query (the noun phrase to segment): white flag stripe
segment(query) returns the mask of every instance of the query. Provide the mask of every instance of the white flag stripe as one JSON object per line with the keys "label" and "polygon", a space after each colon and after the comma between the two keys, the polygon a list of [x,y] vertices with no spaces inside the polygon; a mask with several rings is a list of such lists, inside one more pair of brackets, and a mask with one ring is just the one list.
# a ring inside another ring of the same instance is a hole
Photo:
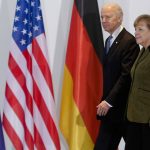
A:
{"label": "white flag stripe", "polygon": [[25,99],[25,95],[23,91],[15,77],[14,77],[12,73],[8,68],[8,73],[9,75],[7,79],[7,83],[9,86],[9,87],[12,91],[15,96],[18,100],[18,101],[24,110],[24,107],[26,107]]}
{"label": "white flag stripe", "polygon": [[[11,54],[15,60],[17,64],[23,73],[26,78],[26,81],[28,89],[29,90],[31,95],[32,95],[32,92],[30,88],[32,87],[31,83],[32,84],[31,80],[32,82],[32,78],[30,73],[27,68],[27,61],[18,48],[18,47],[14,41],[14,40],[11,41],[13,42],[12,47]],[[31,45],[30,48],[28,51],[30,54],[32,50],[31,49]]]}
{"label": "white flag stripe", "polygon": [[29,131],[32,136],[33,139],[34,137],[34,124],[32,116],[29,114],[31,113],[27,113],[30,112],[26,110],[25,113],[25,119],[26,125]]}
{"label": "white flag stripe", "polygon": [[8,68],[8,73],[9,75],[7,79],[7,84],[9,85],[9,89],[10,88],[17,99],[19,103],[22,107],[22,110],[23,108],[25,114],[25,118],[26,124],[33,138],[33,133],[32,131],[33,127],[32,123],[33,125],[33,119],[30,112],[28,110],[26,106],[25,97],[24,93],[22,89],[16,80],[16,79],[13,75],[9,69]]}
{"label": "white flag stripe", "polygon": [[33,56],[32,53],[32,44],[29,44],[27,47],[27,49],[32,59]]}
{"label": "white flag stripe", "polygon": [[34,116],[35,126],[36,126],[42,139],[47,150],[49,149],[54,150],[56,149],[52,140],[47,129],[47,127],[46,127],[42,117],[35,103],[34,103],[33,107],[34,105],[34,113],[35,111]]}
{"label": "white flag stripe", "polygon": [[[33,59],[33,67],[34,65],[33,70],[33,77],[40,91],[42,91],[41,93],[43,97],[44,101],[47,106],[48,110],[49,110],[51,115],[53,116],[57,115],[55,113],[56,108],[55,110],[55,104],[52,96],[48,86],[46,82],[44,76],[43,78],[43,74],[42,74],[40,69],[37,63],[36,62],[36,61],[33,57],[32,61]],[[52,118],[55,119],[55,118],[56,117]]]}
{"label": "white flag stripe", "polygon": [[[54,122],[56,122],[54,123],[59,122],[55,119],[57,118],[55,117],[53,117],[54,115],[56,116],[55,112],[55,104],[53,98],[53,96],[52,96],[48,86],[42,73],[36,61],[36,60],[32,54],[31,49],[31,45],[28,46],[28,51],[31,57],[32,57],[33,69],[33,77],[40,91],[42,91],[41,93],[46,104],[48,109],[50,112],[50,113],[52,116]],[[56,125],[55,123],[56,128],[58,129],[57,123]],[[49,131],[47,129],[46,126],[45,127],[47,132]],[[39,131],[41,130],[41,126],[38,130]],[[46,133],[42,133],[43,135]],[[37,117],[39,115],[38,113]],[[39,112],[38,109],[37,111]],[[44,122],[43,123],[45,126]],[[48,100],[49,98],[49,102]],[[40,115],[41,117],[41,114]],[[42,120],[42,117],[41,118]],[[42,138],[42,135],[41,136]]]}
{"label": "white flag stripe", "polygon": [[[26,65],[26,60],[18,48],[18,47],[14,41],[13,39],[12,41],[12,47],[13,47],[11,51],[11,53],[15,60],[18,65],[22,71],[24,75],[26,78],[27,88],[31,96],[32,96],[32,91],[33,83],[32,78],[26,66],[27,64]],[[27,127],[30,132],[30,135],[31,133],[32,137],[34,136],[33,133],[34,135],[33,128],[33,119],[30,112],[26,111],[29,109],[26,109],[26,105],[25,100],[21,99],[24,97],[24,93],[18,83],[15,79],[15,77],[13,78],[14,80],[11,79],[9,80],[10,82],[13,81],[13,84],[10,84],[10,88],[11,87],[14,94],[17,98],[23,109],[26,110],[25,113],[26,116],[25,117]],[[12,85],[17,85],[15,86],[20,87],[20,89],[18,88],[13,88]],[[19,91],[18,93],[16,92]],[[30,50],[31,52],[31,49]],[[14,84],[15,83],[17,84]],[[14,90],[16,91],[13,91]]]}
{"label": "white flag stripe", "polygon": [[27,143],[23,143],[24,150],[29,150],[29,147],[25,144]]}
{"label": "white flag stripe", "polygon": [[[22,144],[25,143],[24,138],[24,126],[23,128],[22,124],[18,118],[18,116],[16,116],[16,115],[7,101],[8,100],[5,100],[4,105],[6,109],[4,109],[4,113],[7,119],[13,128],[14,125],[16,127],[12,129],[16,130],[15,131],[17,135],[22,143]],[[7,109],[7,113],[6,111]]]}
{"label": "white flag stripe", "polygon": [[[13,50],[12,48],[11,53],[17,64],[23,73],[26,79],[27,87],[32,97],[32,86],[33,88],[32,84],[33,86],[32,82],[33,83],[31,75],[27,68],[27,65],[26,60],[18,48],[18,47],[14,41],[14,40],[11,41],[13,42],[12,46]],[[31,43],[30,45],[28,51],[30,54],[31,56],[31,50],[32,52],[31,47]]]}
{"label": "white flag stripe", "polygon": [[20,68],[21,70],[24,74],[24,76],[27,72],[27,65],[26,60],[22,54],[20,50],[16,44],[14,40],[12,40],[12,45],[11,46],[12,48],[10,52],[13,57]]}
{"label": "white flag stripe", "polygon": [[34,150],[37,150],[36,146],[34,144]]}
{"label": "white flag stripe", "polygon": [[[44,34],[40,34],[39,36],[36,37],[37,42],[39,44],[39,46],[45,58],[47,60],[47,62],[50,62],[48,61],[48,51],[46,46],[46,39]],[[49,63],[48,63],[49,64]]]}
{"label": "white flag stripe", "polygon": [[[12,44],[13,42],[12,47],[11,54],[15,60],[17,64],[23,73],[26,78],[26,81],[29,92],[30,90],[31,97],[32,95],[32,87],[33,87],[32,85],[33,81],[32,83],[32,78],[30,73],[27,68],[27,65],[26,60],[18,48],[18,47],[15,42],[16,41],[12,40]],[[31,55],[31,50],[32,52],[31,47],[31,43],[28,51]]]}

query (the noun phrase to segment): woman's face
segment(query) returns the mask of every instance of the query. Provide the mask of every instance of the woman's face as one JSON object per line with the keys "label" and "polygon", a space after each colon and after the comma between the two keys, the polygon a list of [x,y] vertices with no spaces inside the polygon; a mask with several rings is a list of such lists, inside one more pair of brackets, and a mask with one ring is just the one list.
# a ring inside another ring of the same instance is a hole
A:
{"label": "woman's face", "polygon": [[135,34],[136,42],[146,48],[150,45],[150,29],[149,29],[144,21],[141,21],[136,25],[135,30]]}

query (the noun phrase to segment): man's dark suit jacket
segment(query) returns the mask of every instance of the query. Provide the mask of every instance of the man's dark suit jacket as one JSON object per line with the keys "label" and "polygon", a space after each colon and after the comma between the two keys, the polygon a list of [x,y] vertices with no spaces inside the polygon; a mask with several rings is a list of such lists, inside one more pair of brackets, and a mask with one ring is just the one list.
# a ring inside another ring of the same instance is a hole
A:
{"label": "man's dark suit jacket", "polygon": [[106,120],[110,122],[114,122],[115,123],[123,121],[127,100],[129,90],[131,81],[130,72],[130,70],[139,52],[139,47],[136,43],[135,38],[128,32],[124,29],[119,33],[119,34],[112,44],[107,55],[107,56],[104,57],[103,64],[103,76],[104,80],[103,91],[103,95],[102,100],[106,100],[107,102],[113,106],[109,110],[106,116],[102,117],[97,116],[97,119]]}

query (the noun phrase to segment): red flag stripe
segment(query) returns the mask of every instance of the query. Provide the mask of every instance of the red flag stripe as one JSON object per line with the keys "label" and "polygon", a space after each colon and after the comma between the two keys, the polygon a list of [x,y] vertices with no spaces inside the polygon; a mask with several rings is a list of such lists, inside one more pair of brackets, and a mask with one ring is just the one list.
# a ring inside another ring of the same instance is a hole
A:
{"label": "red flag stripe", "polygon": [[22,107],[19,103],[17,99],[9,87],[7,83],[6,84],[6,96],[7,100],[10,105],[10,106],[14,106],[15,105],[15,107],[13,109],[14,113],[15,112],[19,119],[22,123],[23,125],[24,123],[24,119],[25,121],[24,116],[24,111]]}
{"label": "red flag stripe", "polygon": [[22,86],[22,90],[23,90],[26,97],[26,104],[31,114],[32,115],[33,115],[32,108],[33,107],[32,104],[33,106],[32,101],[32,97],[29,92],[27,88],[25,83],[27,82],[26,79],[26,78],[23,73],[14,59],[10,53],[9,63],[10,64],[8,64],[11,71],[16,78],[16,79],[20,85],[21,88]]}
{"label": "red flag stripe", "polygon": [[30,73],[31,76],[32,72],[32,59],[29,52],[27,51],[32,51],[31,48],[28,48],[28,50],[24,51],[23,56],[25,57],[27,65],[27,67]]}
{"label": "red flag stripe", "polygon": [[[9,61],[10,60],[8,65],[11,70],[11,71],[16,78],[18,82],[22,88],[22,90],[23,90],[26,97],[26,105],[23,106],[27,106],[29,111],[30,111],[31,115],[33,115],[32,108],[33,106],[32,102],[32,98],[29,92],[28,91],[28,90],[25,83],[26,83],[26,79],[16,62],[13,58],[11,54],[10,55]],[[24,127],[25,133],[25,139],[27,144],[29,148],[29,149],[33,149],[34,145],[33,139],[33,135],[30,134],[34,134],[31,131],[31,127],[32,125],[27,128],[25,121],[24,123],[25,119],[24,117],[27,116],[24,113],[24,109],[23,111],[19,105],[17,98],[14,103],[14,104],[18,106],[14,107],[15,109],[16,107],[15,111],[14,109],[15,113],[17,113],[19,119],[21,119],[21,121]],[[10,90],[10,88],[6,94],[7,97],[10,93],[11,93]],[[13,93],[12,92],[12,97],[9,102],[12,102],[13,97]],[[13,104],[12,107],[13,109]],[[22,119],[20,118],[23,117]],[[27,125],[29,124],[28,122]],[[18,76],[19,74],[19,78]],[[32,120],[31,118],[30,120]],[[8,101],[8,98],[7,99]]]}
{"label": "red flag stripe", "polygon": [[[8,134],[9,133],[8,135],[13,136],[14,132],[15,132],[16,135],[14,135],[15,138],[17,134],[17,136],[21,142],[21,143],[24,147],[26,144],[25,138],[24,137],[25,135],[24,128],[18,117],[11,107],[7,101],[5,103],[4,102],[5,108],[9,109],[8,111],[4,111],[4,114],[7,119],[8,120],[10,125],[13,127],[15,124],[16,126],[16,128],[12,129],[15,131],[9,130]],[[3,124],[6,125],[8,124]],[[12,128],[7,128],[10,129]],[[14,138],[13,140],[15,140]]]}
{"label": "red flag stripe", "polygon": [[[34,132],[35,130],[35,135],[38,134],[39,134],[40,138],[41,139],[37,139],[34,141],[38,142],[40,140],[43,142],[47,150],[48,149],[56,149],[55,145],[54,144],[53,140],[52,140],[47,128],[43,119],[37,105],[34,103],[34,112],[35,112],[34,114],[35,126],[38,132],[37,134],[35,129]],[[37,142],[36,145],[39,145]],[[38,138],[38,137],[39,136],[35,137]],[[42,148],[42,145],[41,146]]]}
{"label": "red flag stripe", "polygon": [[[26,111],[25,112],[27,116],[26,119],[27,117],[27,122],[32,122],[33,119],[32,118],[31,113],[27,110],[29,109],[26,109],[26,105],[24,104],[26,104],[25,95],[22,89],[16,79],[13,75],[10,70],[8,70],[9,76],[8,80],[7,78],[7,83],[11,89],[13,93],[17,99],[19,103],[24,110],[26,110]],[[6,96],[6,98],[8,94],[9,96],[9,92],[5,93],[7,94]],[[12,89],[12,85],[13,83],[13,87]],[[12,105],[15,106],[15,105],[16,104]],[[30,127],[29,130],[31,127],[30,125]],[[20,94],[17,94],[18,93]]]}
{"label": "red flag stripe", "polygon": [[[33,149],[33,144],[34,146],[33,139],[33,138],[31,134],[30,133],[30,132],[27,127],[25,122],[25,118],[24,118],[25,116],[24,111],[20,104],[19,103],[19,102],[9,87],[7,83],[6,86],[6,97],[8,102],[13,109],[13,110],[18,117],[21,122],[22,126],[23,124],[24,129],[25,139],[29,149]],[[12,132],[10,131],[8,130],[8,132]],[[12,106],[16,105],[15,106],[15,107]]]}
{"label": "red flag stripe", "polygon": [[[5,115],[4,113],[3,118],[3,125],[6,132],[12,140],[12,142],[17,150],[22,150],[23,148],[22,142],[21,142],[19,137],[17,135],[14,129],[9,122],[6,116]],[[11,134],[10,132],[11,130]]]}
{"label": "red flag stripe", "polygon": [[51,76],[50,72],[51,73],[49,69],[49,65],[48,65],[47,61],[42,52],[42,48],[41,50],[36,40],[34,39],[32,43],[32,45],[33,51],[32,51],[37,63],[38,63],[39,66],[47,83],[47,85],[48,85],[53,96],[54,98],[54,95],[52,85],[52,80]]}
{"label": "red flag stripe", "polygon": [[[55,106],[55,102],[53,98],[52,94],[49,89],[49,87],[43,75],[42,71],[35,58],[33,56],[32,61],[34,67],[33,68],[33,74],[32,72],[34,80],[36,83],[40,91],[42,91],[41,94],[50,112],[51,116],[53,116],[53,119],[56,124],[57,124],[57,121],[54,116],[56,116],[56,111],[55,113],[56,108]],[[43,61],[42,59],[39,61]],[[46,100],[49,99],[49,101]],[[47,67],[46,65],[45,68]],[[49,107],[52,106],[51,108]],[[44,65],[43,66],[44,68]]]}
{"label": "red flag stripe", "polygon": [[[56,117],[52,117],[52,116],[56,116],[55,112],[54,114],[55,109],[55,105],[53,100],[53,96],[47,87],[50,87],[50,86],[48,86],[49,81],[47,82],[45,82],[45,76],[44,72],[46,72],[46,68],[45,70],[46,67],[49,73],[49,69],[48,64],[45,64],[45,62],[46,61],[42,52],[42,51],[38,45],[37,41],[35,39],[34,42],[34,48],[32,45],[32,53],[31,53],[30,49],[30,45],[28,48],[29,50],[27,51],[31,54],[30,55],[33,54],[32,59],[33,67],[34,65],[32,72],[34,83],[33,82],[34,93],[38,88],[38,93],[37,91],[35,95],[38,97],[34,98],[36,97],[33,96],[36,103],[40,103],[41,104],[37,107],[43,106],[44,108],[39,110],[42,115],[44,121],[44,119],[46,113],[48,117],[49,113],[50,115],[51,113],[50,118],[46,118],[47,120],[50,119],[50,122],[47,122],[46,121],[45,119],[45,124],[47,123],[48,124],[46,126],[48,130],[55,144],[55,147],[56,145],[58,150],[60,148],[59,139],[58,133],[54,130],[56,132],[52,132],[52,129],[57,129],[54,122],[55,120],[55,123],[57,121],[54,119],[54,121],[51,119]],[[34,56],[37,56],[37,59],[38,59],[39,56],[37,55],[43,55],[40,60],[37,60],[36,60]],[[49,123],[52,126],[51,129],[50,128],[50,126],[47,126]],[[26,53],[26,58],[30,58],[29,57]],[[43,115],[42,113],[43,109],[45,111]],[[45,99],[50,99],[50,101],[49,102]],[[39,61],[44,63],[39,63],[37,64]],[[42,66],[44,69],[43,71],[41,68]],[[48,107],[50,106],[54,106],[52,108]],[[37,84],[37,83],[39,83],[38,87]],[[43,92],[39,92],[42,91],[43,89]],[[40,96],[37,96],[39,94]],[[35,49],[36,51],[33,50]],[[41,72],[44,71],[43,73]],[[40,102],[39,100],[40,98]],[[48,112],[50,111],[50,113]],[[52,85],[52,82],[51,84]],[[34,86],[35,85],[37,86]],[[47,103],[44,103],[45,102]]]}
{"label": "red flag stripe", "polygon": [[[25,58],[31,60],[31,55],[30,57],[28,52],[27,50],[24,54]],[[16,68],[15,72],[16,72],[15,76],[17,76],[18,73],[19,75],[22,74],[21,70],[18,68]],[[15,61],[10,63],[14,66],[16,65],[17,67],[17,64],[14,65]],[[42,57],[40,61],[43,62]],[[31,71],[30,67],[29,69],[28,67],[29,71]],[[35,51],[35,55],[36,53],[38,51]],[[24,81],[22,79],[19,80]],[[35,43],[37,44],[36,40]],[[58,144],[57,141],[56,144]],[[34,48],[37,50],[35,47]],[[56,138],[55,136],[54,139]],[[58,141],[58,136],[57,139]],[[35,44],[34,46],[36,46]],[[45,110],[44,108],[43,110]],[[52,124],[54,125],[54,123]],[[56,127],[52,127],[54,128]],[[39,51],[40,51],[40,50],[39,49]],[[41,55],[41,54],[40,53],[40,55]],[[28,60],[28,62],[29,62],[29,61]],[[37,62],[37,61],[36,60],[36,62]],[[29,64],[29,66],[30,66],[30,65]],[[47,67],[48,67],[48,66],[47,65]],[[25,78],[24,79],[25,81]],[[18,82],[19,82],[19,81],[18,80]],[[39,90],[39,92],[40,92],[40,91]],[[38,96],[38,98],[39,98],[39,97]],[[48,112],[48,111],[47,110],[47,112]],[[52,118],[51,117],[51,119],[52,119]],[[55,134],[54,133],[54,135],[55,135]],[[53,135],[52,134],[52,136],[53,136]]]}
{"label": "red flag stripe", "polygon": [[34,132],[35,142],[37,150],[46,150],[46,149],[43,142],[41,138],[41,135],[39,133],[37,128],[36,127],[35,125],[34,128]]}
{"label": "red flag stripe", "polygon": [[[57,129],[54,122],[52,118],[53,118],[52,116],[54,116],[55,116],[54,111],[55,111],[55,107],[54,107],[50,109],[49,106],[53,106],[55,105],[53,99],[53,95],[52,97],[50,90],[46,88],[46,90],[43,85],[45,85],[45,87],[48,87],[52,88],[52,85],[51,81],[49,81],[45,82],[46,79],[44,79],[46,70],[47,69],[49,73],[49,69],[48,64],[46,64],[44,56],[38,44],[36,40],[34,40],[34,44],[33,45],[32,43],[32,54],[33,54],[32,58],[32,62],[34,67],[32,71],[33,79],[34,80],[33,85],[34,91],[33,96],[36,104],[41,114],[47,128],[58,150],[60,148],[59,141],[59,135],[58,137]],[[43,57],[40,58],[40,60],[36,60],[35,57],[36,55],[37,59],[38,59],[39,56],[38,55],[42,56],[43,55]],[[42,83],[41,84],[40,82],[38,87],[36,83],[40,81],[42,81]],[[46,98],[47,100],[48,97],[50,100],[51,101],[47,102]],[[28,57],[26,53],[26,57],[29,58],[29,55]],[[48,84],[48,83],[51,84],[49,87]],[[44,95],[48,95],[46,96],[43,98]],[[40,62],[45,62],[43,63],[38,63]],[[45,92],[40,92],[42,90]],[[43,74],[42,71],[44,71]],[[41,88],[41,90],[38,89]],[[42,69],[40,68],[43,67]],[[48,75],[47,78],[48,80]],[[54,109],[53,111],[51,110]],[[51,122],[46,122],[49,121]],[[56,130],[51,130],[54,129]],[[30,49],[29,47],[28,49]],[[39,100],[40,98],[40,102]],[[49,112],[50,110],[50,114]],[[51,113],[52,115],[51,117]],[[31,53],[30,54],[31,56]],[[43,69],[44,67],[44,70]],[[35,71],[37,72],[34,72]],[[44,93],[46,94],[43,94]],[[45,102],[47,103],[44,103]],[[48,117],[50,118],[47,118]],[[54,131],[56,132],[53,132]],[[33,46],[34,45],[34,47]]]}
{"label": "red flag stripe", "polygon": [[[57,147],[58,150],[60,147],[56,145],[59,145],[58,140],[59,142],[59,137],[57,132],[54,131],[57,131],[55,124],[53,121],[53,120],[49,112],[45,103],[44,104],[44,100],[35,82],[34,81],[33,88],[34,86],[34,91],[33,96],[36,104],[39,110],[39,112],[40,112],[43,119],[48,130],[50,134],[52,139],[53,139],[54,142],[56,147]],[[38,100],[40,99],[41,101]]]}

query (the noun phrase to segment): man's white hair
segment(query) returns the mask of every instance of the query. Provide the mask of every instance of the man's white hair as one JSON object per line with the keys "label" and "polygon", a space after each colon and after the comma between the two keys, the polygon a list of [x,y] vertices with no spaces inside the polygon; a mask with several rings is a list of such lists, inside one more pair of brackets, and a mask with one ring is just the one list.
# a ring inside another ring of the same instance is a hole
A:
{"label": "man's white hair", "polygon": [[116,3],[105,3],[102,8],[102,9],[106,8],[110,8],[109,7],[113,9],[116,14],[121,18],[123,18],[123,13],[122,9],[120,5]]}

